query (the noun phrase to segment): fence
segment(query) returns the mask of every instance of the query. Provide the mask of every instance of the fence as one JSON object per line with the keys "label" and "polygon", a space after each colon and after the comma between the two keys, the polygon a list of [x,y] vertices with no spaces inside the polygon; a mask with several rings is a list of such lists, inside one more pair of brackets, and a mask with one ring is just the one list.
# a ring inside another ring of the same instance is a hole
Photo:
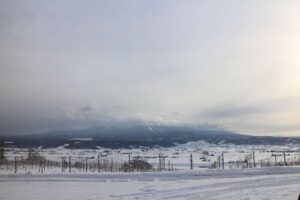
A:
{"label": "fence", "polygon": [[[60,156],[59,160],[53,160],[47,159],[36,152],[32,150],[28,152],[28,157],[20,156],[14,156],[13,159],[2,159],[0,162],[0,168],[3,170],[11,171],[16,174],[17,173],[31,172],[46,173],[92,173],[115,172],[125,172],[129,173],[138,172],[142,172],[159,171],[157,172],[179,170],[174,166],[178,163],[173,163],[168,156],[161,154],[158,155],[157,159],[157,163],[149,163],[145,157],[139,156],[133,156],[129,154],[126,161],[122,161],[118,160],[113,157],[99,155],[97,156]],[[277,166],[289,166],[300,165],[300,156],[296,157],[293,153],[294,158],[290,153],[282,152],[277,152],[273,153],[266,159],[257,159],[255,152],[241,154],[244,156],[237,160],[231,160],[227,158],[231,155],[223,152],[218,156],[216,156],[216,160],[208,163],[207,168],[221,169],[242,168],[251,168]],[[193,170],[197,168],[197,164],[193,161],[197,157],[191,153],[186,160],[187,169]]]}

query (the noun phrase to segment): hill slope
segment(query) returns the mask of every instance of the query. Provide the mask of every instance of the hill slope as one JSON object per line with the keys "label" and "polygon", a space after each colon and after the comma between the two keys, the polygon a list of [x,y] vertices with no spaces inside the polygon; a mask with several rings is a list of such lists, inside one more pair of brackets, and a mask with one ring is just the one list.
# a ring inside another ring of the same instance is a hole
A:
{"label": "hill slope", "polygon": [[81,130],[68,130],[51,132],[40,134],[35,134],[19,136],[8,136],[4,138],[7,141],[11,141],[16,147],[25,147],[32,146],[36,147],[40,146],[49,147],[56,147],[64,145],[69,148],[97,148],[97,146],[112,148],[128,148],[134,146],[146,146],[151,147],[156,145],[165,147],[192,141],[204,140],[208,142],[215,143],[223,142],[237,144],[265,144],[280,145],[290,143],[300,143],[300,138],[278,137],[263,137],[244,135],[238,134],[218,128],[206,127],[179,126],[157,125],[150,125],[137,124],[133,125],[127,125],[101,126],[93,128]]}

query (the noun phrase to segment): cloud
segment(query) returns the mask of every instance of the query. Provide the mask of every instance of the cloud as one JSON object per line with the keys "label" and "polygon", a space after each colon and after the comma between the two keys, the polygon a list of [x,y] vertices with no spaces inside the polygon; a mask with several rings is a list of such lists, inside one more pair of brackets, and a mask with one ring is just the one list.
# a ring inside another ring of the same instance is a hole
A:
{"label": "cloud", "polygon": [[80,111],[81,112],[89,112],[93,111],[93,108],[91,106],[87,105],[87,106],[81,108]]}
{"label": "cloud", "polygon": [[260,107],[248,106],[241,106],[235,105],[237,106],[231,105],[221,105],[223,106],[214,107],[205,111],[201,112],[201,116],[207,117],[210,118],[232,118],[245,116],[250,115],[255,115],[267,112],[269,112],[271,111]]}

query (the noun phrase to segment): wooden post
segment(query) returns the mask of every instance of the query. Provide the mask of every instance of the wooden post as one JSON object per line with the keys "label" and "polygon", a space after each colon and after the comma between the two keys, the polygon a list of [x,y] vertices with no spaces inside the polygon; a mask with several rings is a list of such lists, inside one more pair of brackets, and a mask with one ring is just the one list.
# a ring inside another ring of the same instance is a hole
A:
{"label": "wooden post", "polygon": [[111,158],[111,160],[110,171],[113,172],[113,158]]}
{"label": "wooden post", "polygon": [[84,158],[81,158],[81,170],[84,171],[85,167],[84,162]]}
{"label": "wooden post", "polygon": [[88,158],[86,156],[86,172],[87,174],[88,164],[87,162]]}
{"label": "wooden post", "polygon": [[97,165],[98,173],[100,173],[100,155],[98,155],[98,160]]}
{"label": "wooden post", "polygon": [[255,156],[255,152],[253,150],[253,165],[255,169],[256,167]]}
{"label": "wooden post", "polygon": [[128,171],[130,174],[130,170],[131,166],[129,165],[131,165],[130,160],[130,153],[128,156]]}
{"label": "wooden post", "polygon": [[193,157],[191,153],[190,156],[190,169],[193,170]]}
{"label": "wooden post", "polygon": [[63,171],[63,158],[64,160],[63,156],[61,159],[62,159],[61,165],[62,167],[62,173]]}
{"label": "wooden post", "polygon": [[222,168],[225,169],[224,157],[224,153],[222,151]]}
{"label": "wooden post", "polygon": [[[66,172],[65,171],[69,166],[69,164],[67,160],[68,157],[62,157],[62,172]],[[70,155],[69,157],[69,163],[70,161]]]}
{"label": "wooden post", "polygon": [[15,157],[14,168],[14,172],[16,175],[17,171],[17,157]]}
{"label": "wooden post", "polygon": [[139,170],[139,165],[138,160],[139,162],[139,156],[137,156],[136,159],[136,165],[137,173]]}
{"label": "wooden post", "polygon": [[162,172],[163,168],[163,158],[164,157],[160,156],[160,169]]}
{"label": "wooden post", "polygon": [[275,166],[277,166],[277,156],[279,155],[275,154],[272,154],[272,157],[275,157]]}
{"label": "wooden post", "polygon": [[71,173],[71,155],[69,155],[69,173]]}
{"label": "wooden post", "polygon": [[161,171],[161,156],[159,154],[159,161],[158,166],[158,170]]}
{"label": "wooden post", "polygon": [[43,161],[41,159],[40,164],[40,172],[43,173]]}
{"label": "wooden post", "polygon": [[284,160],[284,166],[287,166],[286,159],[286,154],[287,153],[283,152]]}
{"label": "wooden post", "polygon": [[170,171],[171,170],[170,165],[170,159],[168,162],[168,171]]}

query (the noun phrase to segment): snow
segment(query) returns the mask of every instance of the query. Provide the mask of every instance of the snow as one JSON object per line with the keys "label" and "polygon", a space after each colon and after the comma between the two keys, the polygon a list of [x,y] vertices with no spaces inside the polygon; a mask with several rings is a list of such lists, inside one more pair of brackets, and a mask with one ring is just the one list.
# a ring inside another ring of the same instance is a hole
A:
{"label": "snow", "polygon": [[[160,147],[150,148],[142,147],[138,147],[130,149],[110,149],[106,148],[92,149],[67,149],[67,145],[56,148],[40,148],[39,153],[47,159],[60,162],[62,157],[67,157],[71,155],[73,161],[79,160],[85,157],[96,157],[99,155],[104,158],[105,157],[113,158],[116,162],[123,162],[128,160],[128,155],[131,155],[131,157],[138,156],[142,159],[152,164],[157,167],[159,154],[166,156],[166,162],[170,161],[176,169],[190,169],[189,161],[191,152],[193,156],[194,169],[209,168],[213,162],[217,161],[219,156],[224,152],[224,161],[227,163],[232,163],[238,161],[245,160],[246,156],[255,152],[256,163],[260,163],[262,161],[269,162],[274,164],[274,158],[271,154],[282,154],[284,150],[287,152],[286,157],[286,162],[291,162],[300,161],[300,145],[294,145],[279,146],[273,145],[244,145],[222,144],[213,144],[202,141],[197,141],[166,148]],[[26,158],[28,154],[27,149],[7,148],[6,155],[7,159],[14,160],[14,156]],[[283,155],[276,158],[278,162],[283,162]],[[235,167],[233,164],[227,164],[224,166],[228,168]],[[83,139],[90,139],[88,138],[80,138]],[[97,162],[95,160],[90,162]]]}
{"label": "snow", "polygon": [[296,200],[300,192],[300,168],[296,167],[273,167],[269,168],[263,168],[236,170],[213,170],[191,171],[161,172],[135,173],[130,174],[126,173],[84,174],[34,174],[0,175],[0,199],[11,200],[27,199],[36,200],[44,199],[49,200],[55,199],[76,200],[101,199],[177,199],[196,199],[215,200],[219,199],[236,200]]}
{"label": "snow", "polygon": [[[35,150],[47,159],[61,163],[62,157],[70,157],[72,163],[91,157],[105,159],[112,159],[116,162],[121,163],[128,160],[128,155],[138,156],[152,164],[157,170],[158,162],[158,155],[166,156],[166,162],[170,161],[174,166],[175,171],[122,173],[97,171],[98,170],[79,170],[72,168],[70,175],[68,169],[63,171],[61,167],[47,168],[41,173],[38,166],[29,166],[25,167],[20,164],[15,175],[13,165],[0,165],[0,199],[9,200],[29,199],[34,200],[54,200],[63,199],[67,200],[110,199],[155,199],[194,199],[215,200],[219,199],[236,200],[296,200],[300,192],[300,167],[292,166],[280,167],[261,167],[260,161],[268,161],[274,166],[274,159],[273,154],[282,154],[286,152],[286,161],[295,164],[300,162],[300,149],[299,145],[276,146],[272,145],[245,145],[221,144],[211,144],[204,141],[197,141],[166,148],[160,147],[149,148],[145,147],[139,147],[128,149],[109,149],[105,148],[93,149],[69,149],[64,146],[57,148],[45,148],[41,147]],[[25,159],[28,154],[27,149],[15,148],[6,148],[5,157],[13,162],[16,157],[20,160]],[[243,160],[254,151],[257,167],[247,169],[230,163]],[[224,154],[225,170],[219,169],[209,169],[211,164]],[[193,154],[194,170],[190,171],[190,154]],[[283,162],[283,156],[277,157],[277,162]],[[88,163],[96,163],[98,159],[90,159]]]}

